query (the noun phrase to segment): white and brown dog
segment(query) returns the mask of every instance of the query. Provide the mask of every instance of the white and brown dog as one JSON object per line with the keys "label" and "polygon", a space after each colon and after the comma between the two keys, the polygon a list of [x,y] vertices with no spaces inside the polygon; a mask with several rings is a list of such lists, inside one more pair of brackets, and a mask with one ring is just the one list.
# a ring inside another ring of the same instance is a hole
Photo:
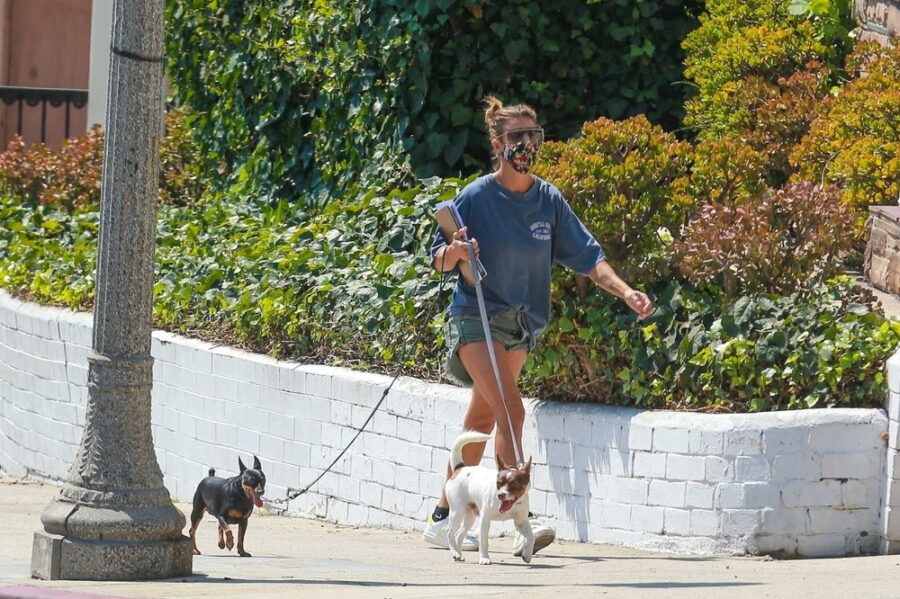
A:
{"label": "white and brown dog", "polygon": [[491,521],[513,519],[517,529],[526,538],[521,558],[527,563],[531,561],[534,543],[534,537],[528,518],[529,508],[527,492],[530,482],[531,459],[523,468],[507,467],[497,455],[497,470],[479,466],[465,466],[462,459],[462,448],[469,443],[482,442],[490,439],[490,435],[475,431],[465,431],[456,438],[451,451],[452,474],[445,487],[450,509],[448,539],[453,560],[464,561],[459,548],[465,535],[480,515],[479,562],[482,566],[492,564],[487,547]]}

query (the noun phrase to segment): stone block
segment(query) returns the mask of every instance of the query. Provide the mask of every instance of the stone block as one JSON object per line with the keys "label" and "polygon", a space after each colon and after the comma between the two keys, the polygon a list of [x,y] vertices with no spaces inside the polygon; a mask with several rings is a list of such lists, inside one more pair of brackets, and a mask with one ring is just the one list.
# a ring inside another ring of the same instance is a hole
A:
{"label": "stone block", "polygon": [[884,449],[884,441],[880,438],[880,434],[875,426],[871,424],[827,423],[812,428],[810,432],[810,450],[821,452],[851,452]]}
{"label": "stone block", "polygon": [[810,532],[809,525],[809,517],[807,509],[792,509],[780,507],[773,507],[769,508],[763,508],[760,512],[761,516],[760,531],[763,534],[785,534],[794,535],[797,533],[806,533]]}
{"label": "stone block", "polygon": [[805,557],[835,557],[844,555],[847,545],[847,540],[845,535],[841,534],[833,533],[829,534],[798,535],[798,555]]}
{"label": "stone block", "polygon": [[773,461],[771,473],[771,480],[774,482],[782,482],[792,480],[805,480],[814,481],[822,478],[821,463],[818,454],[810,453],[796,453],[785,455],[776,455]]}
{"label": "stone block", "polygon": [[734,466],[735,472],[735,480],[748,482],[759,481],[768,481],[770,478],[770,469],[768,460],[764,455],[742,456],[735,456]]}
{"label": "stone block", "polygon": [[706,468],[707,458],[699,455],[684,455],[670,454],[666,463],[666,477],[671,480],[679,480],[700,481],[706,479]]}
{"label": "stone block", "polygon": [[284,461],[285,451],[284,453],[285,444],[285,440],[268,434],[259,434],[260,444],[260,454],[270,460],[277,461]]}
{"label": "stone block", "polygon": [[610,475],[622,477],[630,477],[634,475],[631,467],[632,457],[631,453],[622,449],[610,449],[606,455],[605,462],[605,469]]}
{"label": "stone block", "polygon": [[347,426],[351,424],[351,415],[352,413],[351,404],[343,401],[334,400],[330,402],[331,413],[330,422],[338,425]]}
{"label": "stone block", "polygon": [[744,507],[749,508],[755,508],[778,507],[781,505],[781,497],[779,487],[772,483],[744,483],[744,495],[745,503]]}
{"label": "stone block", "polygon": [[683,509],[666,508],[664,514],[664,534],[669,535],[677,535],[686,536],[691,534],[691,511]]}
{"label": "stone block", "polygon": [[822,506],[839,506],[841,501],[841,484],[835,480],[815,481],[789,481],[782,489],[781,493],[784,506],[792,508],[798,508]]}
{"label": "stone block", "polygon": [[594,421],[592,429],[592,439],[591,444],[596,447],[620,447],[625,444],[623,441],[623,433],[624,429],[622,424],[618,422],[598,421]]}
{"label": "stone block", "polygon": [[323,423],[331,423],[331,409],[332,399],[313,395],[308,398],[308,406],[310,418],[315,421]]}
{"label": "stone block", "polygon": [[822,478],[855,479],[868,479],[883,475],[882,455],[871,451],[869,452],[837,453],[829,453],[822,456]]}
{"label": "stone block", "polygon": [[711,537],[718,536],[721,531],[721,524],[719,512],[712,510],[691,510],[691,533],[696,536]]}
{"label": "stone block", "polygon": [[649,485],[648,504],[651,505],[681,508],[685,507],[685,495],[686,483],[682,482],[672,482],[656,480],[650,480]]}
{"label": "stone block", "polygon": [[866,481],[848,480],[841,483],[841,504],[843,508],[876,508],[879,503],[879,490],[881,486],[881,481],[873,480]]}
{"label": "stone block", "polygon": [[752,546],[749,553],[757,555],[771,555],[789,557],[795,556],[797,552],[797,541],[795,536],[779,534],[764,534],[755,536],[752,540]]}
{"label": "stone block", "polygon": [[[887,360],[886,365],[890,392],[897,398],[900,394],[900,350],[898,350]],[[893,408],[888,411],[892,414],[894,410]],[[894,418],[891,416],[892,419],[898,420],[899,418]],[[895,408],[899,410],[900,408]]]}
{"label": "stone block", "polygon": [[728,460],[719,456],[708,456],[706,459],[705,480],[709,482],[722,482],[734,480],[734,471],[733,464]]}
{"label": "stone block", "polygon": [[341,476],[339,480],[338,492],[340,497],[345,500],[356,503],[360,502],[360,485],[361,481],[350,476]]}
{"label": "stone block", "polygon": [[762,454],[763,447],[762,432],[758,430],[733,430],[726,432],[723,449],[723,455],[727,456],[750,455]]}
{"label": "stone block", "polygon": [[662,533],[664,529],[664,520],[665,510],[663,507],[643,505],[632,505],[631,510],[630,530],[658,534]]}
{"label": "stone block", "polygon": [[711,455],[718,455],[722,453],[724,441],[724,433],[719,431],[708,431],[700,429],[690,430],[689,453],[692,455],[704,456]]}
{"label": "stone block", "polygon": [[761,515],[759,510],[737,509],[726,509],[722,511],[722,533],[727,536],[749,536],[754,535],[759,531],[761,519]]}
{"label": "stone block", "polygon": [[371,425],[374,432],[380,435],[384,435],[390,437],[395,437],[397,434],[397,416],[381,412],[377,412],[374,417]]}
{"label": "stone block", "polygon": [[810,532],[814,534],[832,533],[851,534],[857,534],[864,532],[871,534],[878,534],[879,515],[878,510],[861,509],[809,508]]}
{"label": "stone block", "polygon": [[360,455],[353,455],[350,464],[350,476],[359,480],[372,480],[373,459]]}
{"label": "stone block", "polygon": [[639,425],[631,425],[630,427],[626,427],[623,434],[626,438],[625,449],[629,449],[634,451],[643,450],[649,451],[654,448],[652,441],[654,432],[652,428]]}
{"label": "stone block", "polygon": [[698,508],[709,509],[713,508],[714,502],[714,497],[715,485],[702,482],[696,482],[690,481],[686,483],[685,506],[689,508]]}
{"label": "stone block", "polygon": [[422,439],[422,427],[421,422],[411,418],[397,417],[397,436],[412,443],[419,444]]}
{"label": "stone block", "polygon": [[888,477],[894,479],[900,479],[900,451],[889,447],[887,451],[886,469]]}
{"label": "stone block", "polygon": [[396,479],[396,472],[395,465],[383,459],[373,459],[372,468],[372,472],[373,480],[378,482],[386,488],[393,488],[397,486]]}
{"label": "stone block", "polygon": [[666,474],[666,463],[668,454],[664,453],[658,453],[647,451],[635,451],[633,455],[633,474],[635,477],[656,478],[665,478]]}
{"label": "stone block", "polygon": [[396,466],[396,477],[395,484],[397,489],[409,492],[418,492],[419,476],[419,471],[413,468],[404,466]]}
{"label": "stone block", "polygon": [[332,385],[334,373],[332,369],[325,367],[304,365],[296,368],[296,370],[301,371],[305,374],[305,384],[304,393],[313,397],[332,399],[333,396]]}
{"label": "stone block", "polygon": [[647,479],[620,479],[616,487],[613,495],[613,499],[619,502],[635,505],[646,505],[648,500],[648,491],[649,485]]}
{"label": "stone block", "polygon": [[743,483],[721,483],[716,488],[714,499],[714,505],[721,509],[734,509],[745,508],[747,504],[746,497],[746,485]]}
{"label": "stone block", "polygon": [[655,428],[653,431],[653,441],[652,446],[654,452],[664,452],[686,454],[690,453],[690,430],[685,429]]}

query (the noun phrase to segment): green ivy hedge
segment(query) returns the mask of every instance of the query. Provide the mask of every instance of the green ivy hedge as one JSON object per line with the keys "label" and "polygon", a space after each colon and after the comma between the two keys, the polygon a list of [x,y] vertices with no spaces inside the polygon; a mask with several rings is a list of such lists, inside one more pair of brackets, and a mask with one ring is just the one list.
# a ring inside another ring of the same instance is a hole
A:
{"label": "green ivy hedge", "polygon": [[[352,195],[311,219],[291,202],[233,202],[226,198],[160,207],[154,313],[157,326],[292,359],[436,377],[443,348],[442,325],[450,284],[440,297],[438,276],[430,268],[427,251],[433,226],[432,209],[436,202],[453,197],[467,181],[431,179],[408,191],[388,188]],[[649,321],[639,322],[621,301],[597,290],[580,299],[571,275],[561,270],[554,276],[554,318],[537,348],[529,356],[523,384],[524,392],[542,397],[651,407],[744,411],[829,406],[878,406],[887,390],[882,366],[900,342],[900,322],[885,319],[846,281],[838,280],[782,297],[755,293],[726,301],[714,289],[702,292],[673,283],[647,286],[659,309]],[[98,221],[97,206],[89,206],[70,213],[8,195],[0,197],[0,232],[0,287],[37,301],[87,309],[92,300]]]}
{"label": "green ivy hedge", "polygon": [[175,101],[189,108],[209,183],[230,187],[232,195],[281,198],[322,205],[334,190],[346,190],[368,173],[378,182],[402,177],[410,164],[418,178],[484,169],[489,160],[481,109],[482,97],[491,92],[506,101],[531,103],[538,111],[552,139],[577,134],[583,122],[604,115],[615,119],[641,113],[670,128],[678,126],[687,89],[683,84],[680,41],[695,27],[701,0],[559,0],[549,3],[520,0],[461,2],[450,0],[308,0],[294,3],[167,0],[169,74],[176,91]]}

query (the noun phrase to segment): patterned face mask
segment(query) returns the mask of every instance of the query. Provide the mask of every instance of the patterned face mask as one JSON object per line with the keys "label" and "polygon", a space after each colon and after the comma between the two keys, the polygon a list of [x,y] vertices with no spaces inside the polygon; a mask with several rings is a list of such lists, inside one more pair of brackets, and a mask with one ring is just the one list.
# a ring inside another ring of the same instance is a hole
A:
{"label": "patterned face mask", "polygon": [[531,169],[538,153],[539,145],[522,141],[515,144],[505,144],[503,148],[502,155],[505,160],[509,162],[513,169],[522,174],[527,174]]}

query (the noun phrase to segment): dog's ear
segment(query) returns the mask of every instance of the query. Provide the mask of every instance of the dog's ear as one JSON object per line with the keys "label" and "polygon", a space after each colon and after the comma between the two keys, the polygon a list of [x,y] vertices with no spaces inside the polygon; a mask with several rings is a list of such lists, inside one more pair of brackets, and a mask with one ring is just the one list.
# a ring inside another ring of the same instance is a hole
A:
{"label": "dog's ear", "polygon": [[247,469],[239,456],[239,473],[241,474]]}
{"label": "dog's ear", "polygon": [[262,470],[260,461],[257,456],[254,455],[254,463],[253,468],[257,470]]}
{"label": "dog's ear", "polygon": [[530,474],[531,469],[532,465],[532,457],[529,457],[529,461],[525,464],[524,469],[525,472]]}
{"label": "dog's ear", "polygon": [[495,458],[498,468],[499,471],[505,470],[507,468],[499,454],[495,454]]}

